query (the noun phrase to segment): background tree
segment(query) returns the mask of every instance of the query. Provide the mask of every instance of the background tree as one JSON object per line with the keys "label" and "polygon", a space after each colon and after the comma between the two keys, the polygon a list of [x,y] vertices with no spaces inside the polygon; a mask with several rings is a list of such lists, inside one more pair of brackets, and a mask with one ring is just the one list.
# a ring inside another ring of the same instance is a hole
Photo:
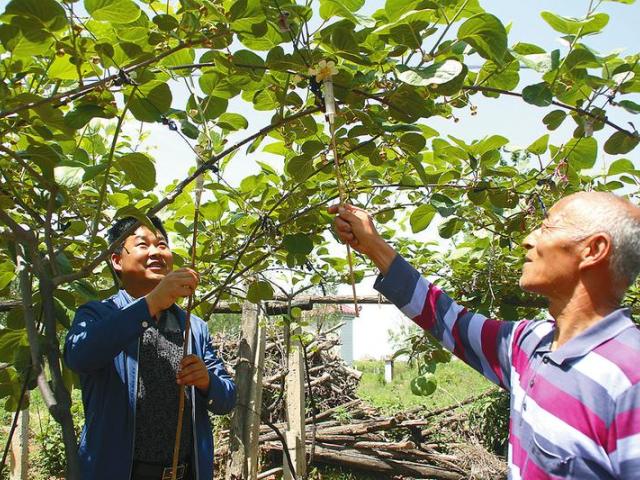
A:
{"label": "background tree", "polygon": [[[113,293],[116,282],[105,261],[113,247],[105,243],[104,232],[116,217],[132,214],[145,223],[145,214],[161,213],[174,241],[178,266],[188,260],[194,213],[193,180],[202,173],[205,191],[196,250],[202,281],[196,312],[207,319],[220,300],[240,301],[238,285],[251,275],[247,298],[256,302],[273,296],[273,271],[286,269],[293,289],[344,280],[346,260],[331,253],[327,231],[331,219],[323,209],[338,197],[328,129],[323,118],[321,87],[310,71],[326,60],[336,62],[334,81],[339,108],[336,142],[350,200],[373,210],[384,234],[416,265],[440,265],[435,274],[470,307],[514,319],[538,302],[517,292],[515,279],[522,253],[514,248],[544,207],[565,193],[590,188],[638,195],[638,169],[625,155],[640,143],[640,136],[630,122],[613,123],[611,111],[628,118],[640,112],[638,55],[600,54],[587,45],[609,22],[601,1],[589,2],[584,18],[567,18],[543,11],[544,20],[567,41],[567,48],[547,51],[533,42],[510,44],[506,27],[475,0],[389,0],[369,18],[358,14],[365,0],[274,1],[144,0],[12,0],[6,4],[0,25],[0,294],[7,300],[0,338],[0,392],[10,410],[17,407],[22,383],[39,387],[52,415],[62,425],[70,478],[79,478],[69,394],[75,378],[60,361],[60,342],[78,304]],[[575,122],[573,136],[554,146],[546,133],[521,152],[505,152],[509,139],[496,134],[470,143],[451,136],[442,136],[424,122],[431,117],[457,118],[459,110],[473,110],[476,95],[499,98],[509,94],[538,107],[554,106],[540,127],[552,131],[564,122]],[[158,190],[154,161],[139,130],[148,122],[161,122],[171,136],[192,146],[194,170],[187,178]],[[236,189],[224,180],[228,161],[242,150],[278,155],[280,162],[260,162],[261,173],[245,177]],[[231,144],[228,136],[247,127],[250,120],[228,108],[236,96],[272,118],[258,133]],[[405,217],[414,233],[423,231],[438,217],[438,237],[451,244],[447,254],[396,234]],[[537,83],[520,85],[520,69],[537,71]],[[594,168],[603,152],[616,157],[607,169]],[[190,92],[185,102],[177,99],[178,83]],[[358,261],[356,276],[361,279],[368,267]],[[606,131],[606,141],[598,142],[593,133]],[[636,289],[629,298],[637,306]]]}

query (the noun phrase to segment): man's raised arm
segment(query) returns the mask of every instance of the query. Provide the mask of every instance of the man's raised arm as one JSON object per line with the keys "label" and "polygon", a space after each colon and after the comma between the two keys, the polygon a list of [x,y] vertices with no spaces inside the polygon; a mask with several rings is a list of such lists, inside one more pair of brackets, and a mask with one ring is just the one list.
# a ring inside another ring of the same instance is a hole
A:
{"label": "man's raised arm", "polygon": [[372,218],[365,210],[347,204],[330,206],[328,212],[337,215],[334,222],[338,237],[354,249],[370,258],[381,272],[374,286],[420,327],[430,332],[449,350],[493,382],[510,390],[511,346],[515,336],[521,335],[528,322],[506,322],[488,319],[481,315],[470,312],[456,303],[436,286],[424,278],[395,251],[377,232]]}

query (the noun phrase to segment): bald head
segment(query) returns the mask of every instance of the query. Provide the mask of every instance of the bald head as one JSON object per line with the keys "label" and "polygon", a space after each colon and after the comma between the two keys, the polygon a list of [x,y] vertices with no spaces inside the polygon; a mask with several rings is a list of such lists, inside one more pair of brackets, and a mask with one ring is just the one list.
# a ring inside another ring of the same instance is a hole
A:
{"label": "bald head", "polygon": [[553,208],[561,209],[564,219],[575,227],[576,237],[584,237],[598,233],[606,233],[611,238],[612,248],[609,264],[614,279],[626,289],[633,283],[640,272],[640,208],[627,200],[607,192],[579,192],[566,197],[558,202]]}

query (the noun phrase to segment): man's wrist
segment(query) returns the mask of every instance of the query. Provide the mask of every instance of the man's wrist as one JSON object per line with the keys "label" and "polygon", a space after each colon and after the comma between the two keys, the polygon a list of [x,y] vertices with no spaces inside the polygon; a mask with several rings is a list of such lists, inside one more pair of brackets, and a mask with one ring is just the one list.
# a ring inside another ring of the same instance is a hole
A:
{"label": "man's wrist", "polygon": [[156,305],[155,298],[153,295],[153,291],[145,296],[145,300],[151,317],[155,317],[160,311],[161,309]]}
{"label": "man's wrist", "polygon": [[378,237],[373,249],[370,250],[369,257],[380,271],[382,275],[386,275],[397,254],[397,253],[382,237]]}

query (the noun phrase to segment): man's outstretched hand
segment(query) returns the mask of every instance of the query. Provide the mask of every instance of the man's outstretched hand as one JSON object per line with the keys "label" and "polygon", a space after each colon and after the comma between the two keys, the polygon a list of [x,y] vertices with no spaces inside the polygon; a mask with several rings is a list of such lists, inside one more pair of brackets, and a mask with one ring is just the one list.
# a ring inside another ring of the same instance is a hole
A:
{"label": "man's outstretched hand", "polygon": [[372,217],[367,211],[349,204],[341,204],[328,207],[328,212],[337,215],[334,222],[336,232],[341,241],[348,244],[355,250],[369,257],[376,265],[383,275],[386,274],[396,254],[395,250],[380,236],[374,224]]}

